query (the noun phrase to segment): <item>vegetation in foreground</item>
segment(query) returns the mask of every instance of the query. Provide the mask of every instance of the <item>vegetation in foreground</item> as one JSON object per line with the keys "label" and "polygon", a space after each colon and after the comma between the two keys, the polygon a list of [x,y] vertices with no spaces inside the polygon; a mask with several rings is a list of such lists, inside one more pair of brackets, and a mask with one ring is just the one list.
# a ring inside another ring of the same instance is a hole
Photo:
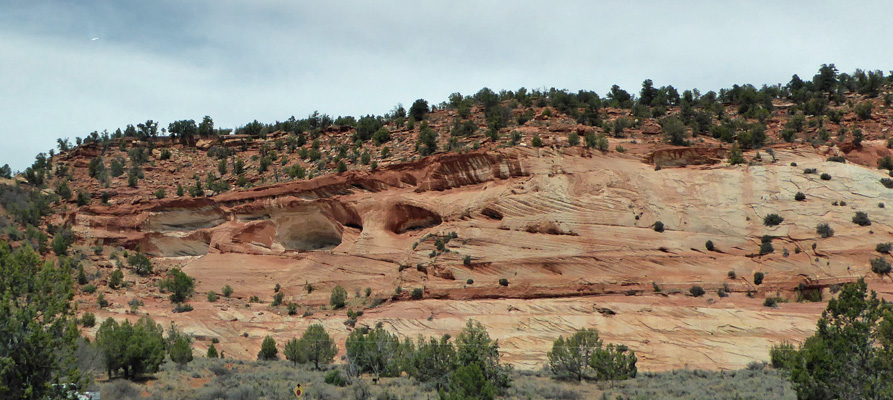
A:
{"label": "vegetation in foreground", "polygon": [[797,347],[789,343],[774,346],[770,353],[772,366],[783,370],[788,374],[800,399],[893,399],[893,316],[893,305],[877,297],[877,292],[868,291],[866,282],[861,279],[857,283],[846,284],[836,298],[829,301],[826,309],[817,323],[816,333]]}
{"label": "vegetation in foreground", "polygon": [[[348,384],[333,378],[342,367],[329,365],[317,371],[312,365],[294,365],[286,360],[249,362],[240,360],[197,358],[194,362],[182,367],[172,362],[165,362],[151,383],[135,383],[125,380],[115,380],[101,384],[102,398],[106,400],[134,398],[145,392],[149,394],[149,399],[185,399],[207,400],[218,399],[294,399],[293,388],[299,383],[305,391],[302,399],[440,399],[434,382],[422,383],[406,377],[383,378],[375,384],[370,375]],[[509,399],[557,399],[566,400],[589,399],[730,399],[791,400],[797,397],[780,371],[763,368],[760,363],[752,369],[720,372],[693,370],[680,370],[658,373],[643,373],[634,378],[612,383],[600,382],[568,382],[551,379],[548,370],[513,372],[510,376],[513,384],[502,398]]]}

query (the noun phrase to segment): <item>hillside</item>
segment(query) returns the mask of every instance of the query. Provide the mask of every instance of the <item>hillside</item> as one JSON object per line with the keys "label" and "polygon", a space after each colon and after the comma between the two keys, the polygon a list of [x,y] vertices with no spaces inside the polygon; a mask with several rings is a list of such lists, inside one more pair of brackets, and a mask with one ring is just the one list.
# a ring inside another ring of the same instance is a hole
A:
{"label": "hillside", "polygon": [[[822,87],[821,73],[811,82],[795,80],[784,86],[737,86],[717,94],[645,86],[636,98],[616,88],[606,99],[591,92],[480,92],[431,107],[418,103],[380,117],[332,118],[324,115],[270,124],[251,123],[231,133],[183,120],[167,126],[172,138],[147,123],[111,134],[94,134],[72,147],[60,139],[60,153],[45,155],[16,179],[22,188],[41,187],[48,200],[40,228],[54,238],[70,230],[86,273],[98,291],[77,294],[78,311],[134,320],[146,313],[167,327],[169,320],[196,337],[195,349],[203,353],[212,342],[230,357],[254,359],[266,334],[283,343],[319,322],[341,343],[353,327],[382,325],[405,338],[458,332],[469,317],[481,321],[498,341],[506,360],[523,369],[541,368],[554,339],[584,327],[596,327],[606,342],[624,343],[637,352],[640,370],[664,370],[677,368],[732,369],[766,358],[771,345],[811,336],[826,301],[842,284],[863,277],[888,300],[893,290],[889,277],[872,273],[870,259],[891,256],[876,252],[877,243],[893,242],[893,191],[880,182],[889,175],[877,165],[892,153],[888,140],[893,121],[891,82],[864,83],[858,73],[838,76],[833,92]],[[179,313],[157,286],[171,268],[180,268],[197,281],[190,311]],[[3,228],[6,238],[18,243],[42,241],[25,229],[30,220],[13,212]],[[151,257],[154,268],[146,277],[135,274],[126,258],[137,251]],[[347,308],[331,310],[328,297],[336,285],[348,289]],[[106,282],[120,263],[127,286],[113,290]],[[234,294],[209,302],[207,292],[220,293],[229,284]],[[871,225],[853,223],[856,212],[866,212]],[[816,226],[825,222],[834,235],[823,238]],[[764,224],[770,213],[784,218],[779,224]],[[356,320],[348,320],[347,311],[364,311]],[[271,306],[278,285],[282,305]],[[707,294],[692,296],[692,286],[702,287]],[[98,308],[99,292],[111,305]],[[760,285],[753,281],[757,271],[766,277]],[[9,212],[9,189],[2,205]]]}

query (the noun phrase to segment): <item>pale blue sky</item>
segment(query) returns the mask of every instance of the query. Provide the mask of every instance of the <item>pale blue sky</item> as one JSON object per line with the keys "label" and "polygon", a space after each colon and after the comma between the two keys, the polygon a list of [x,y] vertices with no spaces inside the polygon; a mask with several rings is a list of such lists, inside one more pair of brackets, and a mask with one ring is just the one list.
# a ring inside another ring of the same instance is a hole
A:
{"label": "pale blue sky", "polygon": [[130,0],[34,1],[6,0],[0,8],[0,162],[20,170],[31,164],[36,153],[53,148],[56,138],[71,138],[153,119],[165,126],[173,120],[211,115],[219,127],[233,127],[256,119],[266,122],[306,116],[315,110],[332,115],[384,114],[398,103],[408,104],[420,97],[437,104],[455,90],[470,95],[485,85],[495,90],[538,87],[594,90],[604,95],[614,82],[635,93],[647,77],[659,86],[671,84],[680,89],[714,90],[737,83],[786,83],[794,72],[808,80],[822,63],[835,63],[842,72],[863,69],[893,70],[893,55],[884,44],[893,36],[889,2],[774,1],[575,1],[553,2],[513,1],[454,1],[450,2],[368,1],[311,2],[287,0],[134,1]]}

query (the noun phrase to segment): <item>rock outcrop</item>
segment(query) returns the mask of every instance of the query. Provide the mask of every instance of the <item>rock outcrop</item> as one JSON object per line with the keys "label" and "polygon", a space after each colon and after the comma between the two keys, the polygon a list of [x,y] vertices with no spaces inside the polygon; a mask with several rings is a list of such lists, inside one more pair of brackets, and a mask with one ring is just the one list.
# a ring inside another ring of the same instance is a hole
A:
{"label": "rock outcrop", "polygon": [[[720,167],[722,149],[674,148],[653,151],[645,163],[633,156],[540,148],[435,156],[370,172],[354,172],[231,192],[208,198],[155,200],[108,206],[90,206],[71,211],[63,217],[88,244],[118,245],[151,253],[160,265],[180,266],[197,280],[197,293],[218,291],[226,284],[236,289],[233,297],[213,303],[196,299],[191,313],[172,315],[165,300],[146,295],[144,309],[163,323],[171,319],[190,333],[223,339],[217,347],[231,356],[252,357],[267,333],[284,342],[312,323],[322,323],[340,341],[350,333],[343,312],[325,309],[331,289],[338,284],[350,291],[349,309],[369,307],[356,324],[369,327],[379,323],[404,337],[458,332],[468,318],[480,319],[499,342],[507,360],[527,369],[541,366],[554,338],[584,327],[596,327],[605,341],[626,343],[637,352],[641,369],[696,368],[739,368],[754,360],[765,360],[770,346],[783,340],[799,341],[811,334],[823,303],[796,303],[798,285],[828,297],[835,285],[864,277],[884,294],[893,292],[893,284],[870,273],[868,261],[877,242],[891,241],[893,216],[878,204],[893,204],[893,192],[878,182],[883,173],[856,164],[827,162],[814,152],[777,148],[775,163]],[[297,302],[306,316],[290,316],[281,309],[245,302],[252,295],[268,300],[279,283],[286,302]],[[851,222],[854,211],[868,211],[873,225],[864,228]],[[777,309],[762,306],[763,298],[778,296],[793,300]],[[774,253],[759,255],[760,240],[765,234],[773,238]],[[763,216],[774,212],[786,218],[780,226],[763,226]],[[827,222],[835,229],[835,236],[821,239],[814,227]],[[664,166],[714,164],[712,168],[655,168],[650,163]],[[691,297],[687,292],[694,284],[706,289],[706,297]],[[123,316],[127,308],[114,306],[97,314]],[[811,167],[834,176],[830,181],[802,171]],[[128,299],[111,291],[107,296],[115,304],[126,304]],[[136,287],[152,287],[152,278],[136,278]],[[759,287],[751,278],[758,270],[767,276]],[[413,300],[409,294],[415,288],[423,289],[423,300]],[[806,201],[795,201],[795,192],[806,192]],[[662,233],[653,229],[659,220],[666,227]],[[712,252],[704,247],[708,239],[716,245]],[[731,297],[717,297],[720,288]]]}

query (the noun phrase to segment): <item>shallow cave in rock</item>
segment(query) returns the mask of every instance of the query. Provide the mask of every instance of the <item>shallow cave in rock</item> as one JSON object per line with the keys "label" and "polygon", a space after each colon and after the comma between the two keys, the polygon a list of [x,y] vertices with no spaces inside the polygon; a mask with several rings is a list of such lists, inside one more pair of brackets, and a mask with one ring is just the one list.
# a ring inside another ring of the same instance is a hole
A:
{"label": "shallow cave in rock", "polygon": [[392,207],[388,213],[387,222],[387,229],[392,232],[400,234],[410,230],[421,229],[438,225],[442,223],[442,218],[437,213],[417,206],[401,203]]}
{"label": "shallow cave in rock", "polygon": [[287,250],[310,250],[331,249],[341,244],[343,228],[336,222],[319,213],[315,215],[305,215],[299,218],[284,218],[277,222],[277,241]]}

